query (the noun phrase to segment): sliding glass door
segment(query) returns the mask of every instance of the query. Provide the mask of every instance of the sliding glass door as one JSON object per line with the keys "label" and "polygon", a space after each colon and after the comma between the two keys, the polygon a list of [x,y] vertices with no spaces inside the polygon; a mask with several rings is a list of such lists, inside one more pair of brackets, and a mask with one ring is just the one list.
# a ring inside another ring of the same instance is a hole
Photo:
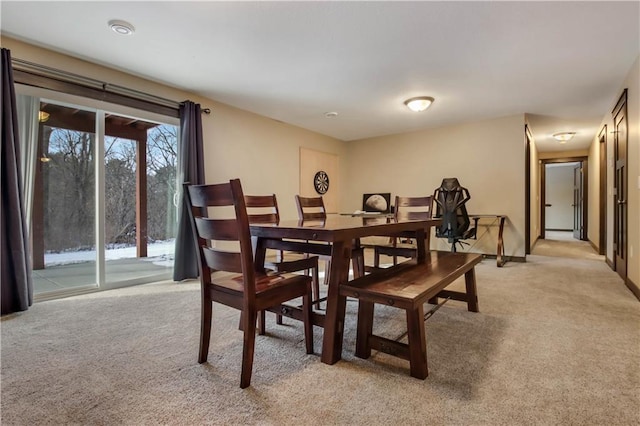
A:
{"label": "sliding glass door", "polygon": [[33,193],[27,203],[31,202],[31,240],[33,259],[35,293],[46,298],[99,288],[111,288],[169,278],[172,270],[177,210],[175,203],[178,129],[177,125],[57,101],[32,98],[39,106],[37,113],[24,113],[19,119],[24,122],[37,120],[37,131],[22,145],[37,144],[34,173],[26,179],[25,194]]}
{"label": "sliding glass door", "polygon": [[36,293],[78,288],[96,284],[96,256],[95,163],[96,159],[95,112],[41,102],[38,118],[38,152],[35,169],[31,234],[35,289]]}
{"label": "sliding glass door", "polygon": [[166,278],[167,273],[173,266],[173,255],[176,230],[176,206],[174,202],[176,190],[177,142],[177,127],[137,120],[134,129],[122,128],[129,119],[115,115],[107,115],[104,154],[105,176],[105,261],[106,281],[111,283],[135,280],[147,282],[152,279]]}

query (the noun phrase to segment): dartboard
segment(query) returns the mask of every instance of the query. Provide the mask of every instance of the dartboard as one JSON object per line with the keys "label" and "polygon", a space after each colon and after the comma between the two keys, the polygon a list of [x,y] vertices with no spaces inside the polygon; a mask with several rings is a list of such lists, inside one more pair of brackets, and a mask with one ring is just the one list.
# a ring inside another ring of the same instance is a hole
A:
{"label": "dartboard", "polygon": [[326,172],[320,171],[315,174],[314,179],[314,188],[318,194],[324,194],[328,191],[329,185],[329,178]]}

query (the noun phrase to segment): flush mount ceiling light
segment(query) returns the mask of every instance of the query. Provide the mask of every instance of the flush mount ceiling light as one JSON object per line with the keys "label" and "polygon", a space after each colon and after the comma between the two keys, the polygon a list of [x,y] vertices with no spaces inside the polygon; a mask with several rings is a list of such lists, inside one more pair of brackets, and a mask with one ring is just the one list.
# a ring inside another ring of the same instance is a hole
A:
{"label": "flush mount ceiling light", "polygon": [[119,20],[112,20],[107,23],[111,29],[118,34],[123,35],[132,35],[136,29],[131,24],[125,21]]}
{"label": "flush mount ceiling light", "polygon": [[326,112],[325,115],[326,118],[337,118],[338,116],[338,112],[332,111],[330,112]]}
{"label": "flush mount ceiling light", "polygon": [[434,101],[433,97],[422,96],[420,97],[416,97],[408,99],[403,103],[410,109],[415,112],[420,112],[426,110]]}
{"label": "flush mount ceiling light", "polygon": [[561,133],[556,133],[552,135],[554,139],[558,140],[561,143],[565,143],[571,139],[573,138],[576,133],[574,132],[559,132]]}

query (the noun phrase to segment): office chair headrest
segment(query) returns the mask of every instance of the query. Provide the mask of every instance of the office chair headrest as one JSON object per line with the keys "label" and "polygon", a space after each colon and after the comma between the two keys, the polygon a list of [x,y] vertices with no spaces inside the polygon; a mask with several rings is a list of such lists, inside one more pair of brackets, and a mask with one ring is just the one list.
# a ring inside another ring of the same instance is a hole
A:
{"label": "office chair headrest", "polygon": [[461,187],[457,178],[444,178],[442,181],[441,186],[440,188],[444,191],[448,191],[446,192],[457,190],[461,188]]}

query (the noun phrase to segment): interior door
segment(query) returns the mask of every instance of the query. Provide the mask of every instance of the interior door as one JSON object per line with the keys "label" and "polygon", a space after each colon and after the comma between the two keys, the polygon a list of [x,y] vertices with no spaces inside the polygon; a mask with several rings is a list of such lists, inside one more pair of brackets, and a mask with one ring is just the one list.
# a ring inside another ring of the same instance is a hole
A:
{"label": "interior door", "polygon": [[573,167],[573,238],[581,240],[583,239],[583,224],[582,220],[583,216],[582,212],[583,208],[583,189],[582,166],[582,162]]}
{"label": "interior door", "polygon": [[580,240],[582,239],[582,165],[579,164],[573,167],[573,238]]}
{"label": "interior door", "polygon": [[613,244],[614,254],[614,267],[622,279],[626,281],[627,257],[627,169],[627,110],[626,106],[627,94],[626,88],[613,111],[614,135],[614,149],[615,169],[614,192],[614,240]]}

